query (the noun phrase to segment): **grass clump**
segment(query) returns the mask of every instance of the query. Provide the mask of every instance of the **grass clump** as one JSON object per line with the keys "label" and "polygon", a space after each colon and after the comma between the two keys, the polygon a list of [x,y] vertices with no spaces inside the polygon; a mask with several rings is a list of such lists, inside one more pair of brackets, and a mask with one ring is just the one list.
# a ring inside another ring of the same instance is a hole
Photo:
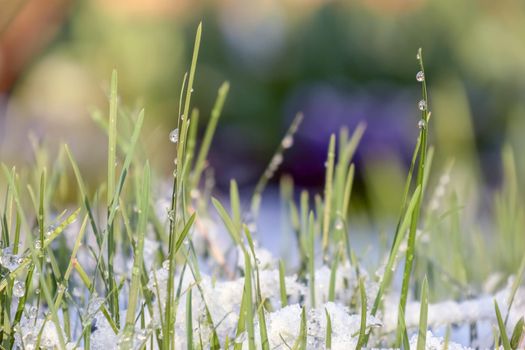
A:
{"label": "grass clump", "polygon": [[[302,114],[296,116],[254,189],[246,209],[236,181],[230,181],[229,202],[214,197],[213,178],[206,159],[230,88],[227,81],[220,86],[202,141],[198,143],[198,122],[202,114],[191,106],[202,28],[199,24],[189,71],[182,83],[179,112],[169,139],[176,147],[171,193],[157,196],[162,179],[145,159],[140,137],[146,113],[143,109],[132,115],[119,105],[117,72],[112,73],[108,117],[96,110],[94,119],[108,135],[107,180],[97,188],[88,188],[72,151],[65,145],[54,164],[39,155],[46,150],[35,148],[36,167],[18,171],[2,163],[1,247],[0,272],[0,348],[87,349],[119,348],[124,349],[341,349],[372,347],[428,348],[437,342],[448,348],[461,346],[450,341],[450,330],[444,340],[427,331],[436,325],[469,325],[478,322],[467,314],[458,319],[431,313],[439,304],[438,296],[453,285],[469,291],[452,293],[453,297],[469,298],[470,305],[486,311],[486,299],[476,299],[474,277],[483,275],[474,267],[477,252],[482,252],[488,239],[476,237],[474,253],[467,256],[460,217],[460,198],[452,192],[446,212],[437,215],[426,207],[425,195],[430,182],[433,150],[429,145],[430,110],[422,52],[418,51],[419,72],[416,77],[422,86],[419,131],[405,185],[399,216],[379,274],[369,272],[365,254],[354,245],[350,210],[356,170],[353,157],[366,128],[360,123],[351,134],[345,127],[328,142],[325,182],[322,195],[301,191],[298,198],[291,178],[281,179],[283,214],[297,245],[286,249],[297,252],[298,262],[288,256],[279,258],[259,245],[259,233],[255,229],[265,188],[276,173],[300,125]],[[502,233],[493,238],[499,250],[511,249],[511,257],[501,260],[501,268],[518,275],[502,295],[495,293],[494,313],[478,316],[493,321],[499,331],[494,344],[513,350],[522,345],[523,318],[516,319],[524,292],[521,287],[525,263],[510,242],[520,245],[523,215],[512,151],[504,150],[505,185],[495,202],[495,223]],[[55,194],[59,182],[73,184],[79,199],[68,208],[60,208]],[[445,243],[435,233],[445,225],[452,228]],[[419,237],[431,239],[437,250],[427,254],[428,244]],[[464,307],[463,303],[451,301],[443,307]],[[445,258],[445,245],[451,245],[451,259]],[[510,339],[507,334],[507,324],[516,325]],[[400,275],[397,264],[404,257],[403,271]],[[449,278],[447,284],[441,283],[437,276]],[[75,181],[68,181],[70,168]],[[443,173],[450,177],[451,166]]]}

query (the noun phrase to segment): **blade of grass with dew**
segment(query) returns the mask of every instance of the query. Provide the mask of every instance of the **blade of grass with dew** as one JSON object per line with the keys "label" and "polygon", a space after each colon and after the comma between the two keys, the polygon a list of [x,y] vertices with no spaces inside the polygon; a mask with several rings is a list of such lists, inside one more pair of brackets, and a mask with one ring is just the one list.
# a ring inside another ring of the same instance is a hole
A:
{"label": "blade of grass with dew", "polygon": [[361,318],[359,334],[358,341],[356,346],[356,350],[362,349],[366,338],[366,333],[367,311],[367,302],[366,293],[362,277],[359,281],[359,286],[361,302]]}
{"label": "blade of grass with dew", "polygon": [[329,233],[331,218],[332,193],[333,179],[334,168],[335,152],[335,136],[333,133],[330,138],[326,166],[325,184],[324,195],[324,202],[322,226],[322,246],[323,258],[325,262],[328,258],[327,253],[328,253]]}
{"label": "blade of grass with dew", "polygon": [[[407,250],[401,292],[400,300],[399,302],[402,310],[405,311],[410,284],[413,262],[415,254],[415,248],[416,232],[419,221],[419,217],[423,195],[423,184],[425,168],[427,165],[427,141],[430,113],[428,112],[429,106],[426,84],[426,80],[423,80],[422,85],[422,95],[424,103],[424,107],[421,111],[420,134],[421,145],[416,183],[418,187],[421,187],[421,191],[417,197],[417,201],[412,215],[408,238]],[[422,51],[420,48],[418,54],[420,69],[424,75],[424,69]]]}
{"label": "blade of grass with dew", "polygon": [[500,335],[499,340],[496,345],[498,347],[502,345],[504,350],[511,350],[511,348],[509,340],[506,331],[505,325],[503,320],[501,314],[499,307],[496,301],[497,300],[494,300],[494,304],[497,321]]}
{"label": "blade of grass with dew", "polygon": [[[190,104],[193,88],[193,84],[200,45],[202,30],[202,23],[199,23],[196,34],[188,81],[188,86],[186,90],[186,95],[184,107],[184,115],[177,115],[177,128],[179,131],[177,154],[176,174],[173,180],[173,185],[171,197],[171,206],[170,211],[174,217],[169,224],[169,247],[168,251],[169,267],[170,271],[174,271],[175,265],[175,243],[177,238],[175,230],[178,223],[178,203],[179,197],[183,191],[181,187],[181,177],[184,158],[185,137],[188,127]],[[164,335],[163,339],[162,347],[167,349],[174,344],[173,330],[175,322],[175,312],[173,304],[174,291],[173,288],[173,280],[174,276],[170,273],[168,277],[167,286],[165,316],[163,328]],[[179,126],[179,121],[185,115],[186,117],[183,121],[182,134]],[[181,91],[181,97],[184,90],[184,85]],[[181,102],[179,108],[183,104]]]}
{"label": "blade of grass with dew", "polygon": [[282,161],[282,156],[285,150],[291,146],[291,144],[288,140],[293,140],[293,136],[297,131],[303,119],[302,113],[297,113],[281,142],[274,153],[271,160],[256,185],[251,198],[250,211],[254,220],[258,217],[259,208],[262,194],[268,182],[273,176]]}
{"label": "blade of grass with dew", "polygon": [[423,281],[421,293],[421,300],[419,324],[417,346],[417,350],[426,350],[426,335],[427,331],[428,311],[428,283],[426,275]]}

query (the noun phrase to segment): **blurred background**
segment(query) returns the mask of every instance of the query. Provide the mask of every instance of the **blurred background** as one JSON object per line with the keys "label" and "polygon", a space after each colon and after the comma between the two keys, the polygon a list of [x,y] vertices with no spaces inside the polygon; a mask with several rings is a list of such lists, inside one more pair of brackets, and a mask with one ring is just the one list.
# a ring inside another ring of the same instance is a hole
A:
{"label": "blurred background", "polygon": [[423,47],[430,94],[432,144],[436,145],[435,169],[438,175],[453,158],[455,170],[468,169],[465,191],[478,182],[493,186],[500,181],[500,148],[506,142],[514,147],[519,169],[524,168],[525,126],[525,5],[524,1],[454,0],[333,0],[112,0],[71,1],[63,0],[1,0],[0,15],[0,155],[8,163],[31,162],[31,144],[42,142],[56,150],[64,141],[70,144],[87,176],[94,181],[105,177],[106,137],[89,116],[94,109],[106,110],[111,68],[118,68],[120,103],[131,111],[146,107],[146,128],[143,140],[156,167],[168,178],[171,173],[175,148],[167,136],[174,127],[183,75],[189,65],[196,27],[203,20],[203,35],[192,104],[199,108],[204,127],[222,80],[231,81],[231,88],[210,155],[219,188],[235,177],[243,188],[251,188],[262,173],[294,115],[300,110],[306,115],[291,150],[286,153],[280,172],[291,174],[299,187],[318,188],[324,181],[324,164],[329,135],[345,125],[352,130],[362,120],[368,126],[356,157],[358,174],[355,205],[372,206],[378,215],[398,214],[403,181],[418,132],[420,85],[415,78],[417,71],[416,50]]}

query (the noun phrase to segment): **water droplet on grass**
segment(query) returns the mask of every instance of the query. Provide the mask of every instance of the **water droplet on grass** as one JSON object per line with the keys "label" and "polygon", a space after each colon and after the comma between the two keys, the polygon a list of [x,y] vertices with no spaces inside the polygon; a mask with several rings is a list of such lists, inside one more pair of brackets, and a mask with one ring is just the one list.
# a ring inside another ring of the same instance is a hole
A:
{"label": "water droplet on grass", "polygon": [[421,111],[425,111],[427,108],[427,102],[424,100],[420,100],[418,103],[418,109]]}
{"label": "water droplet on grass", "polygon": [[419,71],[416,75],[416,80],[419,82],[423,82],[425,80],[425,76],[423,71]]}
{"label": "water droplet on grass", "polygon": [[179,142],[178,141],[179,131],[177,127],[176,129],[172,130],[169,134],[169,138],[170,142],[175,143]]}
{"label": "water droplet on grass", "polygon": [[35,240],[34,245],[35,245],[35,249],[39,250],[40,249],[42,248],[42,242],[39,240]]}
{"label": "water droplet on grass", "polygon": [[292,136],[288,135],[282,141],[282,146],[285,150],[286,149],[290,148],[293,144],[294,141]]}
{"label": "water droplet on grass", "polygon": [[20,298],[24,296],[25,292],[25,283],[21,281],[16,280],[14,283],[12,292],[14,296]]}
{"label": "water droplet on grass", "polygon": [[37,317],[38,311],[37,307],[35,306],[31,306],[29,310],[28,311],[28,317],[33,319]]}
{"label": "water droplet on grass", "polygon": [[421,119],[422,120],[419,120],[418,124],[418,128],[421,129],[425,128],[426,127],[426,123],[425,120]]}
{"label": "water droplet on grass", "polygon": [[11,271],[15,270],[23,261],[23,258],[20,256],[12,253],[12,248],[10,247],[6,247],[8,248],[3,249],[0,256],[0,265]]}
{"label": "water droplet on grass", "polygon": [[335,222],[334,226],[336,230],[343,230],[344,228],[344,223],[342,219],[341,218],[337,218]]}

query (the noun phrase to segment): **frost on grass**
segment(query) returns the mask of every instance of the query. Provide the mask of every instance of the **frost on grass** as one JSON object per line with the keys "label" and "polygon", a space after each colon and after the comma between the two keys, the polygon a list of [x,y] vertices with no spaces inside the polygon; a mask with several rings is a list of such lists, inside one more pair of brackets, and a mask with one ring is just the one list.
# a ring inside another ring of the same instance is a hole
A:
{"label": "frost on grass", "polygon": [[54,323],[41,317],[38,317],[35,306],[31,308],[27,314],[23,316],[16,330],[15,339],[15,346],[21,349],[36,349],[38,343],[42,349],[54,349],[59,347],[60,345],[58,332]]}
{"label": "frost on grass", "polygon": [[[326,339],[326,311],[329,313],[332,324],[332,349],[343,349],[354,348],[357,344],[357,338],[355,335],[359,332],[361,316],[356,314],[351,315],[348,309],[342,305],[329,302],[315,309],[310,309],[307,313],[306,325],[307,329],[307,349],[323,349]],[[273,349],[287,349],[296,342],[300,334],[301,314],[302,307],[298,304],[293,304],[272,313],[268,314],[268,332],[270,347]],[[373,317],[369,317],[367,321],[367,328],[380,326],[381,324],[379,320]],[[260,338],[255,338],[259,341],[258,346],[260,343]]]}
{"label": "frost on grass", "polygon": [[[472,350],[472,348],[463,346],[454,342],[450,342],[446,343],[442,337],[435,337],[431,331],[427,331],[426,336],[426,345],[425,350],[441,350],[446,348],[450,350]],[[410,350],[416,350],[417,348],[418,335],[416,333],[410,340]]]}
{"label": "frost on grass", "polygon": [[[315,271],[316,279],[315,291],[319,307],[307,310],[307,349],[324,349],[326,331],[326,318],[325,309],[329,313],[332,324],[332,349],[356,348],[362,315],[346,306],[354,303],[357,297],[358,285],[355,268],[347,263],[337,269],[335,287],[336,302],[327,302],[329,283],[331,272],[329,267],[323,266]],[[174,281],[182,280],[181,289],[184,293],[190,288],[194,289],[192,303],[192,323],[207,346],[213,328],[206,320],[206,305],[215,323],[214,327],[221,342],[230,339],[235,339],[247,349],[248,340],[244,334],[236,337],[236,330],[244,283],[244,277],[226,281],[216,281],[208,275],[202,273],[200,281],[196,281],[187,269],[181,280],[180,269],[175,272]],[[295,275],[285,277],[289,305],[281,309],[279,295],[279,271],[274,268],[275,259],[268,250],[256,249],[264,258],[254,262],[262,266],[259,275],[260,279],[261,297],[269,303],[272,309],[265,315],[270,349],[287,349],[297,341],[300,333],[302,302],[309,305],[309,280],[299,281]],[[503,306],[510,290],[508,288],[492,296],[487,296],[461,302],[445,301],[429,305],[429,316],[428,323],[430,328],[489,320],[494,320],[493,305],[494,296]],[[387,295],[384,312],[377,317],[367,314],[367,330],[372,330],[372,337],[376,333],[379,345],[383,336],[395,333],[397,322],[396,295]],[[161,302],[160,308],[163,309],[169,271],[165,268],[160,268],[151,273],[149,288],[154,294],[158,293],[155,303]],[[186,306],[181,302],[177,309],[176,325],[175,332],[178,346],[184,350],[186,342]],[[418,329],[420,302],[410,302],[407,307],[406,322],[410,334]],[[509,320],[509,324],[513,324],[525,309],[525,291],[520,289],[516,296]],[[369,308],[377,292],[378,284],[363,274],[366,281],[365,286]],[[427,349],[441,349],[444,340],[429,333],[427,337]],[[255,344],[261,346],[258,320],[255,316]],[[465,349],[460,345],[450,342],[449,349]],[[152,324],[159,324],[159,314],[154,312]],[[411,339],[411,348],[415,341],[417,337]],[[244,268],[244,264],[239,264],[240,269]],[[156,303],[153,310],[159,309]]]}

